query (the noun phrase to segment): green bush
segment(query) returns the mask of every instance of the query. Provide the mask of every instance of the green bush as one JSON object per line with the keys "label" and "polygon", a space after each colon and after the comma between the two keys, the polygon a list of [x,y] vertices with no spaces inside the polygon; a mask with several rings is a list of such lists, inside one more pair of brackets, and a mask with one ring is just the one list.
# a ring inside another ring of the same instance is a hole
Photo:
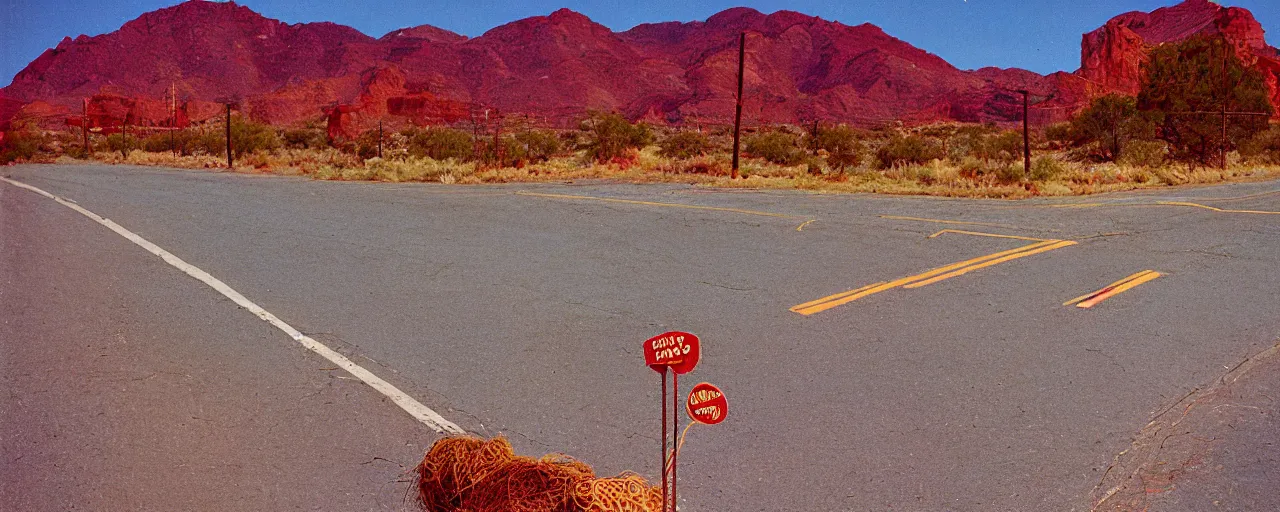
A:
{"label": "green bush", "polygon": [[475,145],[471,135],[461,130],[446,128],[440,128],[418,129],[414,128],[403,133],[408,139],[408,154],[413,157],[440,160],[454,159],[460,161],[470,160],[474,157]]}
{"label": "green bush", "polygon": [[544,162],[562,151],[562,145],[560,137],[554,131],[540,130],[529,130],[516,133],[514,137],[515,142],[522,147],[524,158],[532,162]]}
{"label": "green bush", "polygon": [[963,158],[958,166],[959,174],[964,177],[972,178],[976,178],[981,176],[987,172],[987,167],[984,162],[977,158],[971,156],[967,156]]}
{"label": "green bush", "polygon": [[[1225,164],[1221,160],[1222,148],[1234,149],[1268,129],[1268,118],[1274,112],[1264,74],[1256,67],[1248,65],[1240,60],[1233,45],[1220,36],[1195,36],[1180,42],[1160,45],[1152,50],[1142,69],[1144,76],[1136,104],[1140,110],[1149,111],[1161,139],[1168,143],[1170,157],[1186,162]],[[1211,115],[1186,115],[1187,112],[1214,112],[1224,107],[1233,112],[1251,112],[1265,114],[1257,116],[1230,116],[1224,141],[1221,118]]]}
{"label": "green bush", "polygon": [[4,133],[3,143],[0,143],[0,164],[8,163],[21,160],[28,161],[34,158],[39,150],[43,137],[35,126],[26,125],[17,127],[13,130]]}
{"label": "green bush", "polygon": [[584,148],[588,157],[598,162],[604,162],[624,156],[634,149],[641,148],[653,142],[652,131],[642,123],[633,124],[617,113],[594,113],[580,125],[586,139]]}
{"label": "green bush", "polygon": [[1075,140],[1071,124],[1072,123],[1066,122],[1052,124],[1045,128],[1045,138],[1058,147],[1064,147],[1070,144]]}
{"label": "green bush", "polygon": [[751,156],[764,159],[772,163],[789,166],[796,165],[802,162],[805,156],[803,152],[797,145],[797,137],[789,133],[778,131],[772,131],[758,134],[748,137],[745,141],[744,148],[746,153]]}
{"label": "green bush", "polygon": [[681,130],[669,135],[660,142],[660,155],[667,158],[687,159],[706,155],[711,149],[710,140],[701,132]]}
{"label": "green bush", "polygon": [[329,146],[327,134],[323,129],[315,128],[296,128],[283,131],[281,136],[284,147],[291,149],[319,149]]}
{"label": "green bush", "polygon": [[1050,181],[1065,174],[1067,170],[1066,166],[1056,158],[1048,156],[1042,156],[1034,159],[1031,169],[1031,173],[1029,177],[1032,181],[1037,181],[1041,182]]}
{"label": "green bush", "polygon": [[1240,154],[1248,161],[1263,164],[1280,164],[1280,128],[1272,127],[1266,131],[1260,132],[1240,145]]}
{"label": "green bush", "polygon": [[259,151],[272,151],[280,148],[282,144],[279,136],[273,128],[265,124],[251,121],[239,116],[232,116],[231,131],[232,150],[237,158],[243,155]]}
{"label": "green bush", "polygon": [[[356,138],[354,150],[357,156],[362,159],[371,159],[379,156],[379,130],[373,129],[362,133]],[[384,152],[383,156],[385,156],[385,147],[383,147]],[[385,139],[382,144],[385,146]]]}
{"label": "green bush", "polygon": [[1154,127],[1148,114],[1139,111],[1136,98],[1115,94],[1110,94],[1094,99],[1087,108],[1073,119],[1070,130],[1076,144],[1081,145],[1088,144],[1096,150],[1092,155],[1096,160],[1107,161],[1117,161],[1131,142],[1149,138],[1154,134]]}
{"label": "green bush", "polygon": [[945,157],[940,145],[929,139],[916,135],[894,137],[877,151],[876,160],[880,167],[885,169],[903,165],[922,164]]}
{"label": "green bush", "polygon": [[514,167],[527,159],[527,150],[524,144],[520,143],[516,136],[508,134],[502,136],[495,141],[492,137],[482,138],[478,141],[479,158],[483,163],[505,167],[509,166]]}
{"label": "green bush", "polygon": [[1164,166],[1167,155],[1167,146],[1163,141],[1149,140],[1134,140],[1125,145],[1118,162],[1124,165],[1137,167],[1156,168]]}
{"label": "green bush", "polygon": [[1024,149],[1023,134],[1015,129],[1001,133],[982,136],[973,149],[973,155],[986,161],[994,161],[1002,163],[1008,163],[1021,159]]}
{"label": "green bush", "polygon": [[994,125],[963,125],[956,128],[954,134],[940,141],[944,143],[946,157],[953,160],[962,160],[969,157],[979,158],[985,139],[1000,132]]}
{"label": "green bush", "polygon": [[839,125],[831,128],[820,129],[815,138],[815,143],[818,148],[827,152],[827,163],[832,167],[841,171],[848,167],[855,167],[860,164],[864,148],[857,131],[847,125]]}
{"label": "green bush", "polygon": [[226,139],[223,130],[207,129],[203,131],[193,134],[190,140],[190,152],[193,154],[201,154],[213,156],[222,156],[226,154]]}
{"label": "green bush", "polygon": [[155,133],[142,140],[141,146],[144,151],[157,153],[172,151],[173,146],[170,142],[169,133]]}
{"label": "green bush", "polygon": [[186,130],[179,130],[172,132],[160,132],[152,134],[141,141],[140,147],[145,151],[158,153],[174,151],[175,146],[183,154],[189,154],[190,150],[189,147],[195,135],[191,132]]}
{"label": "green bush", "polygon": [[997,178],[1002,182],[1009,184],[1021,182],[1025,179],[1026,175],[1024,165],[1007,163],[1000,165],[996,171]]}
{"label": "green bush", "polygon": [[133,149],[139,149],[140,142],[133,133],[127,136],[122,133],[114,133],[103,137],[98,135],[93,142],[96,151],[105,152],[118,152],[123,153]]}
{"label": "green bush", "polygon": [[69,157],[77,159],[87,159],[91,156],[85,149],[82,142],[81,144],[70,145],[64,147],[63,154]]}

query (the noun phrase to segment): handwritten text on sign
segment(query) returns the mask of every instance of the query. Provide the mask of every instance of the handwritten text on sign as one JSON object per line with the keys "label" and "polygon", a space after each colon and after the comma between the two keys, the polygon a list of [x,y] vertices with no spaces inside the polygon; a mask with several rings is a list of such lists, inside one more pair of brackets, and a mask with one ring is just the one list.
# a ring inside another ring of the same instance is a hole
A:
{"label": "handwritten text on sign", "polygon": [[696,385],[690,393],[687,403],[687,412],[692,419],[700,423],[711,425],[717,424],[723,421],[727,414],[727,401],[722,391],[714,385],[705,382]]}
{"label": "handwritten text on sign", "polygon": [[684,374],[693,370],[700,358],[700,342],[697,336],[689,333],[676,331],[665,333],[645,341],[643,349],[647,365],[656,371],[662,372],[668,367],[677,374]]}

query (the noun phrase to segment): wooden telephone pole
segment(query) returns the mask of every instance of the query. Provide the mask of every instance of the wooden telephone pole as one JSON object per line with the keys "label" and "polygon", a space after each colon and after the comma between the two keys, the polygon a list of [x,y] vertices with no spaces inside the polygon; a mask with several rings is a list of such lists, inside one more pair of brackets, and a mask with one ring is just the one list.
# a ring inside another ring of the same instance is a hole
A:
{"label": "wooden telephone pole", "polygon": [[226,134],[227,156],[227,167],[229,170],[233,169],[232,143],[231,124],[231,104],[227,102],[226,107],[225,130]]}
{"label": "wooden telephone pole", "polygon": [[1221,121],[1222,125],[1221,150],[1222,170],[1228,170],[1228,123],[1227,118],[1230,90],[1228,74],[1228,60],[1226,50],[1224,48],[1222,63],[1223,87],[1223,98],[1221,108]]}
{"label": "wooden telephone pole", "polygon": [[1023,96],[1023,105],[1024,109],[1023,116],[1024,157],[1024,176],[1029,178],[1031,174],[1031,154],[1029,140],[1029,90],[1021,90],[1019,91]]}
{"label": "wooden telephone pole", "polygon": [[176,83],[171,82],[171,108],[170,131],[170,141],[171,149],[175,157],[178,156],[178,151],[176,145],[175,135],[176,125]]}
{"label": "wooden telephone pole", "polygon": [[85,152],[85,157],[90,158],[92,154],[92,151],[89,144],[89,119],[87,112],[88,99],[84,98],[82,104],[82,125],[83,141]]}
{"label": "wooden telephone pole", "polygon": [[736,110],[734,128],[732,165],[731,177],[736,180],[739,176],[740,152],[740,135],[741,121],[743,106],[744,71],[745,61],[745,50],[746,32],[741,32],[740,37],[739,68],[737,89]]}

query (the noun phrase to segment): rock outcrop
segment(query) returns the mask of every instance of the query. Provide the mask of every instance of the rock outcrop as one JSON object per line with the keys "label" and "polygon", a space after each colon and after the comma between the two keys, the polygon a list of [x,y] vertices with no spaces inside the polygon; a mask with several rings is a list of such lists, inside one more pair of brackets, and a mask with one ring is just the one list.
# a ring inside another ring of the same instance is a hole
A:
{"label": "rock outcrop", "polygon": [[[672,123],[726,123],[735,111],[738,34],[747,33],[748,46],[744,116],[751,122],[797,122],[818,119],[873,125],[896,121],[1018,121],[1022,115],[1020,90],[1029,90],[1039,102],[1032,119],[1041,123],[1064,119],[1095,95],[1111,92],[1137,93],[1143,64],[1151,47],[1200,34],[1224,36],[1248,62],[1265,72],[1279,105],[1280,52],[1266,44],[1263,29],[1247,10],[1194,0],[1153,11],[1122,14],[1083,38],[1080,70],[1046,76],[1019,69],[962,70],[869,24],[851,26],[786,10],[767,15],[749,8],[730,8],[704,21],[645,24],[617,33],[567,9],[502,25],[472,39],[428,25],[398,29],[375,39],[348,27],[329,23],[287,24],[266,18],[238,4],[194,0],[143,15],[108,35],[68,38],[36,59],[0,92],[0,123],[15,115],[11,103],[43,102],[78,117],[88,97],[91,109],[105,112],[90,123],[169,126],[173,91],[183,111],[179,124],[219,115],[226,102],[253,118],[278,125],[325,119],[335,137],[352,137],[383,119],[424,124],[453,122],[481,111],[527,115],[540,124],[567,125],[590,109],[620,111],[633,118]],[[134,106],[118,113],[123,98]]]}
{"label": "rock outcrop", "polygon": [[1248,10],[1235,7],[1225,7],[1209,0],[1187,0],[1174,6],[1158,9],[1150,13],[1140,12],[1125,13],[1110,20],[1102,27],[1085,35],[1082,44],[1082,64],[1078,74],[1088,80],[1103,92],[1137,93],[1142,83],[1142,66],[1147,60],[1150,49],[1161,44],[1181,41],[1196,35],[1222,37],[1234,46],[1237,54],[1246,64],[1257,67],[1267,76],[1274,104],[1280,104],[1280,89],[1275,88],[1279,77],[1275,71],[1280,64],[1277,60],[1277,50],[1266,43],[1264,29]]}

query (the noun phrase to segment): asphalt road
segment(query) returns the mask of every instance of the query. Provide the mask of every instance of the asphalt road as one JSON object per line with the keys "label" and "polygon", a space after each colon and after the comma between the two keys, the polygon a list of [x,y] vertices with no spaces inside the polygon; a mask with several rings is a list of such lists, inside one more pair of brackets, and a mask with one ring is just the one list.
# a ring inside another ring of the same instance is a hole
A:
{"label": "asphalt road", "polygon": [[[0,174],[77,202],[206,271],[311,337],[341,352],[471,433],[508,435],[521,454],[568,453],[608,475],[630,469],[653,479],[658,460],[658,376],[643,365],[640,342],[666,330],[688,330],[703,338],[704,360],[680,386],[708,380],[724,389],[731,409],[726,423],[691,430],[679,467],[682,510],[1089,510],[1110,467],[1154,417],[1213,385],[1232,368],[1275,345],[1280,329],[1280,214],[1280,181],[1064,199],[1009,202],[593,183],[485,186],[347,183],[206,172],[106,166],[7,167]],[[104,509],[395,509],[404,506],[406,472],[438,435],[358,381],[204,285],[74,210],[0,181],[0,469],[0,500],[25,510]],[[922,287],[895,287],[805,316],[790,309],[817,299],[1036,243],[1038,239],[1078,242],[981,268]],[[1162,275],[1087,310],[1062,304],[1145,269]]]}

